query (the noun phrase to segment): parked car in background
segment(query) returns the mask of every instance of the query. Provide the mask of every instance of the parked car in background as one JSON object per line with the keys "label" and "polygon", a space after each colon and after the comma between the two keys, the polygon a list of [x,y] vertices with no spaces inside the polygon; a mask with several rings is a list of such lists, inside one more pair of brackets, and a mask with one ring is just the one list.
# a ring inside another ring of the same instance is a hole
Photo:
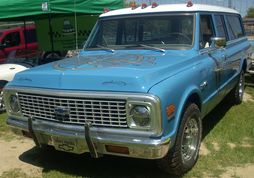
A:
{"label": "parked car in background", "polygon": [[27,58],[27,55],[23,56],[20,53],[20,58],[8,58],[5,62],[5,63],[0,64],[0,112],[5,111],[5,107],[3,99],[3,89],[8,82],[12,81],[16,73],[23,71],[35,66],[39,65],[39,61],[41,61],[39,57],[40,57],[40,53],[37,58],[36,55],[32,55],[34,56],[30,58]]}
{"label": "parked car in background", "polygon": [[19,49],[15,51],[15,55],[9,55],[8,59],[4,62],[5,63],[0,64],[0,112],[1,112],[5,111],[5,107],[3,99],[3,89],[7,83],[11,81],[17,73],[31,68],[40,65],[52,62],[59,60],[59,56],[53,56],[49,58],[43,58],[43,57],[45,53],[41,51],[37,50],[30,50],[29,54],[24,52],[24,50],[20,49]]}
{"label": "parked car in background", "polygon": [[3,100],[3,91],[2,91],[4,87],[7,83],[13,79],[15,74],[21,71],[28,69],[28,67],[23,65],[17,64],[0,64],[0,112],[4,111],[5,109],[4,103]]}
{"label": "parked car in background", "polygon": [[51,145],[58,150],[80,154],[86,152],[90,152],[92,157],[97,158],[105,154],[148,159],[156,159],[160,168],[171,174],[182,175],[192,168],[197,161],[202,135],[202,120],[227,94],[235,104],[241,104],[244,91],[244,74],[247,68],[247,59],[252,53],[249,43],[245,35],[240,14],[236,10],[221,7],[188,3],[189,4],[159,5],[154,3],[148,6],[144,4],[140,7],[134,7],[112,11],[102,14],[90,35],[83,50],[75,57],[65,59],[18,73],[15,77],[4,89],[4,97],[7,111],[9,116],[7,122],[16,133],[25,136],[31,137],[39,148]]}
{"label": "parked car in background", "polygon": [[[7,57],[8,59],[10,54],[11,55],[10,57],[15,58],[19,58],[20,56],[18,55],[23,55],[21,56],[27,55],[27,57],[34,55],[34,53],[38,48],[35,25],[28,25],[24,27],[24,26],[12,28],[8,29],[0,30],[0,63],[6,62]],[[16,51],[20,51],[17,54]]]}

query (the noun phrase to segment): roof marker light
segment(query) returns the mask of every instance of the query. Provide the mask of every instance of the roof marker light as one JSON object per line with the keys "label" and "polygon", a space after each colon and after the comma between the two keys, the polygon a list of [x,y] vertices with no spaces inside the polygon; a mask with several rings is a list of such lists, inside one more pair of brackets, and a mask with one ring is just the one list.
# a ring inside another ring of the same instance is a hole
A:
{"label": "roof marker light", "polygon": [[159,5],[155,2],[152,3],[152,8],[154,8],[158,6]]}
{"label": "roof marker light", "polygon": [[190,0],[187,2],[187,7],[192,7],[193,6],[193,2]]}
{"label": "roof marker light", "polygon": [[136,3],[134,2],[133,1],[130,5],[132,10],[136,9],[137,7]]}
{"label": "roof marker light", "polygon": [[148,5],[144,3],[141,5],[141,9],[145,9],[147,6]]}
{"label": "roof marker light", "polygon": [[110,9],[108,8],[104,8],[104,13],[106,13],[110,11]]}

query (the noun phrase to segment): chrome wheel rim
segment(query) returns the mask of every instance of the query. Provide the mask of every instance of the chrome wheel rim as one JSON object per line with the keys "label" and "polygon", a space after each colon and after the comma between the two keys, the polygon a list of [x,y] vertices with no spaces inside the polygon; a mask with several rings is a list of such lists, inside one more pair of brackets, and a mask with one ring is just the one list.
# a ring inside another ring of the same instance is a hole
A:
{"label": "chrome wheel rim", "polygon": [[0,111],[4,110],[5,106],[4,107],[3,95],[3,91],[1,91],[0,94]]}
{"label": "chrome wheel rim", "polygon": [[193,158],[197,153],[199,141],[199,130],[198,123],[195,118],[189,118],[184,127],[184,131],[182,140],[182,144],[181,149],[183,162],[187,162]]}
{"label": "chrome wheel rim", "polygon": [[239,82],[239,91],[238,91],[240,99],[241,98],[243,98],[244,90],[244,82],[245,84],[244,78],[244,74],[241,74]]}

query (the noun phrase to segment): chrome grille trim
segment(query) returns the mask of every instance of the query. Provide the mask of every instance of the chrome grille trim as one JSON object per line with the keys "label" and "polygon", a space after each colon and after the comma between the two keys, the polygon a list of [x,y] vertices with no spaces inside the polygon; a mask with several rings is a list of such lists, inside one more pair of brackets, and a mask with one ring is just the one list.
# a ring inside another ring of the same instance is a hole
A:
{"label": "chrome grille trim", "polygon": [[[107,98],[103,99],[98,98],[83,98],[62,96],[42,95],[34,94],[19,92],[18,95],[21,108],[23,116],[28,117],[32,117],[36,119],[46,120],[51,121],[77,125],[84,125],[85,122],[89,121],[95,126],[112,127],[123,128],[127,128],[126,100],[122,99],[111,99]],[[69,117],[59,121],[55,115],[55,108],[60,106],[69,109]]]}

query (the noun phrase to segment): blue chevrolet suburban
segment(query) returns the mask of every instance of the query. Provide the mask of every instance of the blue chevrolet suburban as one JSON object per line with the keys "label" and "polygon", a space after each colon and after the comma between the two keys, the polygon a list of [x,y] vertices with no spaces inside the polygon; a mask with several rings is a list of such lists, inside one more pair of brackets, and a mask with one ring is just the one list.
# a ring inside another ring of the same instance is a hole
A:
{"label": "blue chevrolet suburban", "polygon": [[18,73],[12,82],[8,83],[4,90],[4,96],[8,117],[7,123],[15,133],[32,138],[38,147],[52,146],[58,150],[80,154],[88,151],[91,156],[97,158],[106,154],[129,157],[152,159],[156,159],[160,168],[172,174],[182,175],[194,166],[198,158],[202,132],[202,120],[226,95],[230,95],[230,99],[236,104],[240,104],[242,100],[244,91],[244,76],[247,66],[247,60],[252,54],[244,31],[240,14],[236,10],[215,6],[194,4],[190,3],[186,4],[160,5],[154,3],[150,6],[145,5],[106,12],[100,16],[83,49],[78,56],[40,66]]}

